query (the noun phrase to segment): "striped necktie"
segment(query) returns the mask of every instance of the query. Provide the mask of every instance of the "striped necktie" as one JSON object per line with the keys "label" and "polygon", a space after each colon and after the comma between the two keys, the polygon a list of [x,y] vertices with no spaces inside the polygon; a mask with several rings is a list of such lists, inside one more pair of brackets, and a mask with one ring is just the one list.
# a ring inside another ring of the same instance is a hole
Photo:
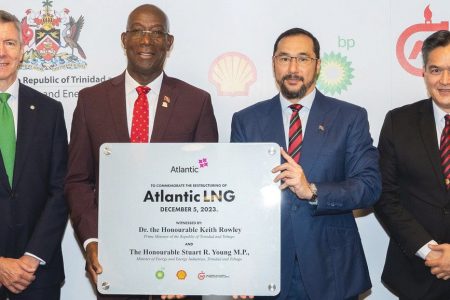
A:
{"label": "striped necktie", "polygon": [[289,145],[288,154],[297,162],[299,162],[300,156],[300,150],[302,146],[302,126],[301,121],[299,115],[299,111],[303,106],[299,104],[293,104],[288,107],[291,108],[292,112],[290,119],[289,134]]}
{"label": "striped necktie", "polygon": [[8,178],[11,188],[12,186],[15,155],[16,142],[15,133],[14,119],[12,111],[10,107],[7,102],[11,95],[7,93],[0,93],[0,149],[3,160],[4,165]]}
{"label": "striped necktie", "polygon": [[442,169],[446,187],[447,187],[448,190],[450,186],[450,115],[447,114],[445,117],[445,126],[442,132],[440,142],[440,152]]}

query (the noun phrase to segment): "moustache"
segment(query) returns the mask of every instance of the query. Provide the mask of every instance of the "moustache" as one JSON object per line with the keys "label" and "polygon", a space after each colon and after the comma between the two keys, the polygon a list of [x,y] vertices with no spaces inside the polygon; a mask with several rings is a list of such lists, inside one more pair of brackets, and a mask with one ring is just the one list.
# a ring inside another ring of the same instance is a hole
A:
{"label": "moustache", "polygon": [[294,80],[298,80],[304,82],[304,77],[295,75],[293,74],[289,74],[287,75],[286,75],[282,77],[282,81],[294,79]]}

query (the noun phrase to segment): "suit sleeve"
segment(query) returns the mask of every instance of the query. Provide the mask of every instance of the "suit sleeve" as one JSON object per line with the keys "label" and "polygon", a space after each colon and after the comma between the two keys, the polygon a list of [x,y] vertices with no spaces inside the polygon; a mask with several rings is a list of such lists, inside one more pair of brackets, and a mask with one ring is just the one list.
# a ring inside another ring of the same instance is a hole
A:
{"label": "suit sleeve", "polygon": [[218,130],[216,120],[214,113],[210,95],[206,93],[205,97],[201,111],[200,118],[198,122],[195,134],[194,141],[192,142],[218,142]]}
{"label": "suit sleeve", "polygon": [[46,262],[51,261],[54,253],[60,247],[62,238],[67,224],[68,211],[66,202],[64,198],[64,183],[67,167],[67,135],[62,104],[58,103],[56,111],[56,115],[52,139],[52,152],[50,155],[50,164],[48,178],[48,197],[45,206],[35,227],[32,235],[28,243],[25,251],[34,254]]}
{"label": "suit sleeve", "polygon": [[378,200],[381,190],[381,180],[378,161],[379,157],[376,149],[373,145],[369,130],[369,125],[367,116],[367,112],[362,108],[354,112],[354,118],[347,129],[347,134],[345,144],[344,173],[345,178],[341,181],[325,182],[315,183],[318,189],[318,204],[316,210],[316,214],[334,214],[343,212],[347,212],[351,210],[371,207]]}
{"label": "suit sleeve", "polygon": [[392,119],[391,113],[388,113],[385,119],[380,136],[378,149],[380,154],[380,166],[382,177],[382,193],[379,201],[375,206],[375,210],[376,214],[387,229],[391,236],[400,247],[404,253],[412,257],[424,245],[434,238],[432,237],[415,218],[412,214],[403,207],[400,198],[400,194],[397,155],[402,155],[395,152],[395,146]]}
{"label": "suit sleeve", "polygon": [[72,224],[80,242],[84,243],[88,238],[98,238],[98,205],[96,199],[96,188],[95,155],[92,151],[91,141],[85,116],[84,98],[81,91],[77,105],[74,111],[71,132],[69,148],[68,175],[66,179],[65,194],[69,205]]}

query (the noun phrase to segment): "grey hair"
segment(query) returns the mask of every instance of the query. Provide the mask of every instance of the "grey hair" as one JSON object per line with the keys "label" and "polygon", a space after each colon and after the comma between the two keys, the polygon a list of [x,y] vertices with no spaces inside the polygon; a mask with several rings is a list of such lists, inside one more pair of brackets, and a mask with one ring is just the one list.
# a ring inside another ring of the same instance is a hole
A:
{"label": "grey hair", "polygon": [[19,38],[19,41],[20,45],[23,45],[23,39],[22,35],[21,24],[19,20],[18,20],[16,16],[6,11],[2,10],[0,10],[0,23],[14,23],[15,26],[17,30]]}

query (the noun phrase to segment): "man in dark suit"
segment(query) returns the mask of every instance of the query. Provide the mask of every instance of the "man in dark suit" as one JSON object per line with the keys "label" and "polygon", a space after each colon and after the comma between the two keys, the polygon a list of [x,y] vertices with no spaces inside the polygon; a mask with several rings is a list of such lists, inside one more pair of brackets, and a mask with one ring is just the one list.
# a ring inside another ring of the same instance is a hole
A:
{"label": "man in dark suit", "polygon": [[[217,126],[209,94],[180,80],[169,77],[162,71],[167,54],[173,43],[174,37],[169,34],[168,19],[164,12],[154,5],[141,5],[131,12],[128,19],[126,32],[122,33],[121,39],[127,55],[128,63],[126,71],[117,77],[92,87],[80,91],[77,107],[74,112],[69,150],[69,169],[66,184],[66,193],[71,211],[71,218],[76,234],[86,250],[86,268],[92,280],[96,283],[97,275],[103,271],[97,256],[98,198],[99,148],[102,143],[111,142],[218,142]],[[136,129],[137,116],[143,113],[145,121],[143,125],[146,129],[142,131]],[[146,89],[147,95],[142,108],[142,96],[138,89]],[[98,295],[98,299],[108,299],[111,297]]]}
{"label": "man in dark suit", "polygon": [[320,67],[320,46],[316,38],[309,32],[298,28],[293,28],[281,34],[275,42],[272,61],[275,77],[281,93],[271,99],[255,104],[233,115],[231,142],[276,142],[288,151],[282,150],[283,163],[272,171],[277,174],[275,181],[280,181],[282,190],[281,219],[281,292],[275,299],[330,300],[357,299],[358,295],[371,287],[368,270],[358,230],[352,213],[353,209],[370,207],[378,199],[381,188],[381,181],[378,168],[378,154],[372,144],[366,110],[358,106],[324,96],[314,87]]}
{"label": "man in dark suit", "polygon": [[67,162],[67,136],[62,105],[58,102],[20,83],[17,77],[18,68],[24,54],[20,23],[16,17],[0,9],[0,186],[0,299],[21,300],[56,300],[60,298],[60,290],[64,275],[61,242],[67,221],[68,210],[63,195],[63,188]]}
{"label": "man in dark suit", "polygon": [[[392,110],[386,116],[379,140],[380,163],[383,185],[381,198],[375,207],[376,213],[390,235],[390,241],[382,278],[385,284],[403,300],[422,299],[450,299],[450,253],[450,196],[449,191],[450,169],[448,165],[450,146],[449,147],[450,118],[446,126],[446,119],[450,112],[450,31],[438,31],[425,40],[422,48],[423,64],[423,75],[430,98]],[[441,156],[444,161],[442,165]]]}

